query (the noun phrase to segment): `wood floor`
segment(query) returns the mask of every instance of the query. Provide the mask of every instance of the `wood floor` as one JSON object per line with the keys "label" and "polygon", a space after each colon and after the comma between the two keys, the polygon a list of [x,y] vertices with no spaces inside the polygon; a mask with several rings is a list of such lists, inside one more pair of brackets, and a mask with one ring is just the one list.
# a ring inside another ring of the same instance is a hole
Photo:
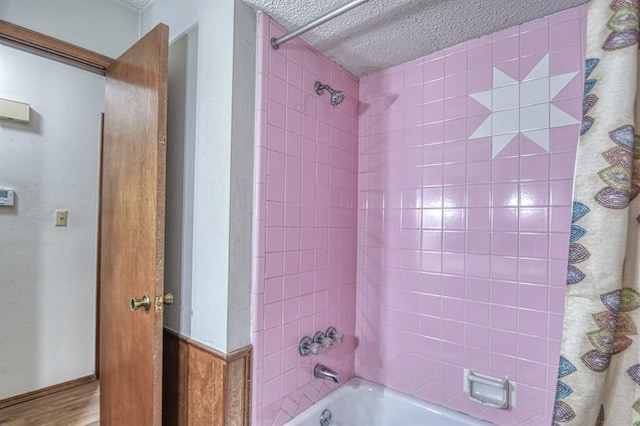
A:
{"label": "wood floor", "polygon": [[99,382],[95,381],[78,387],[5,408],[0,410],[0,426],[94,426],[99,425]]}

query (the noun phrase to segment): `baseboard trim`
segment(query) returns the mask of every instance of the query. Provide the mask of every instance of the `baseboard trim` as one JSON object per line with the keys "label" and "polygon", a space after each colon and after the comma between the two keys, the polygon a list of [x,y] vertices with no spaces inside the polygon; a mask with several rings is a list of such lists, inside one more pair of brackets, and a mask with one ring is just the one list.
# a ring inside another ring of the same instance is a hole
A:
{"label": "baseboard trim", "polygon": [[15,396],[0,400],[0,409],[49,395],[70,389],[79,386],[95,381],[96,379],[95,375],[90,375],[65,382]]}
{"label": "baseboard trim", "polygon": [[182,335],[165,328],[164,332],[163,393],[163,423],[176,425],[209,424],[232,426],[250,426],[251,391],[251,346],[239,349],[228,354],[224,354]]}

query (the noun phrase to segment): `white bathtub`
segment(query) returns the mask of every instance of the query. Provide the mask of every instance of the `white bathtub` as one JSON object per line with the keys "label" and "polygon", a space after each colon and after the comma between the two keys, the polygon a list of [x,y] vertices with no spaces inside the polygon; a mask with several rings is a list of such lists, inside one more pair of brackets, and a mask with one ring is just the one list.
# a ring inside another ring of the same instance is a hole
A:
{"label": "white bathtub", "polygon": [[325,409],[329,409],[332,414],[333,426],[469,426],[490,425],[488,423],[416,398],[359,378],[353,378],[342,386],[301,413],[284,426],[320,426],[320,417]]}

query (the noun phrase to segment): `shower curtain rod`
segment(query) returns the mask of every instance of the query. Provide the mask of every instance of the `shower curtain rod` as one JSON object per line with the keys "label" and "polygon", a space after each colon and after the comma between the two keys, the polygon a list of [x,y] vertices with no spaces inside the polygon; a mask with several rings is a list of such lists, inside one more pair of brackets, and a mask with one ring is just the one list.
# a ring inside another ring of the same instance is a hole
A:
{"label": "shower curtain rod", "polygon": [[301,27],[278,38],[271,38],[270,42],[273,49],[278,49],[280,45],[328,21],[370,0],[353,0],[309,22]]}

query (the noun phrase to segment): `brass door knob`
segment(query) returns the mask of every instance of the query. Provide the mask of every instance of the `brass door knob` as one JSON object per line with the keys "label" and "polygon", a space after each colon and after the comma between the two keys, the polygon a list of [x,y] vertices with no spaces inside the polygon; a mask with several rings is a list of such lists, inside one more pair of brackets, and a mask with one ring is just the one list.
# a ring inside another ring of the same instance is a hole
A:
{"label": "brass door knob", "polygon": [[150,307],[150,297],[147,295],[143,295],[142,299],[131,298],[130,305],[131,310],[134,311],[143,308],[148,311]]}
{"label": "brass door knob", "polygon": [[163,296],[163,304],[168,305],[172,305],[174,301],[174,295],[171,293],[165,293]]}

